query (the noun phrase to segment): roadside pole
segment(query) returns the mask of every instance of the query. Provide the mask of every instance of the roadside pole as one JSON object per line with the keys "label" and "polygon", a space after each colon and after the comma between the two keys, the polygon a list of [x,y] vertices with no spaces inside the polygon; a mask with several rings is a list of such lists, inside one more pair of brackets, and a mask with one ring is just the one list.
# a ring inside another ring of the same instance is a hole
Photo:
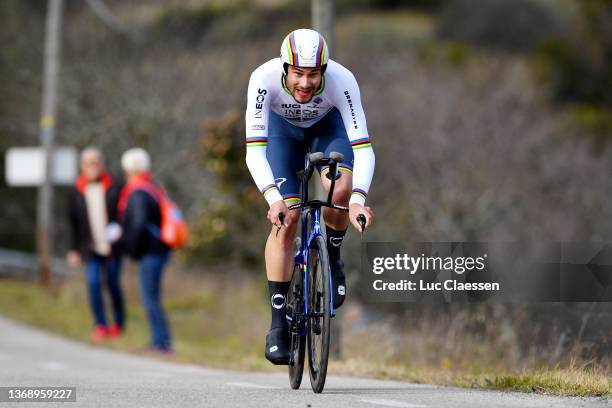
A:
{"label": "roadside pole", "polygon": [[[330,52],[333,56],[335,35],[335,0],[311,0],[311,16],[313,28],[321,33],[327,42]],[[331,333],[331,353],[337,359],[341,358],[341,334],[342,314],[336,311],[336,315],[333,321]],[[326,199],[326,195],[323,190],[321,183],[317,181],[315,184],[315,192],[316,196],[322,199]]]}
{"label": "roadside pole", "polygon": [[335,0],[311,0],[311,16],[313,28],[321,33],[324,37],[332,54],[334,49],[335,31]]}
{"label": "roadside pole", "polygon": [[52,214],[53,210],[52,160],[57,107],[57,92],[60,66],[61,34],[63,7],[63,0],[48,0],[47,12],[44,56],[43,89],[39,139],[45,155],[45,169],[43,182],[39,188],[37,207],[37,227],[36,231],[39,277],[40,283],[46,286],[50,284],[50,261],[53,226]]}

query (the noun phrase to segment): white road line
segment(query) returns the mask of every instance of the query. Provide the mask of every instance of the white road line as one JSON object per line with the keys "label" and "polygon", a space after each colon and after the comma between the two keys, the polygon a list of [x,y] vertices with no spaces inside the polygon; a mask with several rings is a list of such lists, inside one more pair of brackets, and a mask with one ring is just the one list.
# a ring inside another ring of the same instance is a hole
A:
{"label": "white road line", "polygon": [[230,386],[246,388],[263,389],[277,389],[280,387],[271,386],[267,386],[249,383],[247,382],[230,382],[225,384],[226,385]]}
{"label": "white road line", "polygon": [[389,407],[412,408],[425,408],[425,405],[415,404],[399,401],[383,399],[363,399],[359,401],[377,405],[387,406]]}
{"label": "white road line", "polygon": [[64,364],[54,361],[44,361],[40,363],[41,367],[48,370],[63,370],[67,368]]}

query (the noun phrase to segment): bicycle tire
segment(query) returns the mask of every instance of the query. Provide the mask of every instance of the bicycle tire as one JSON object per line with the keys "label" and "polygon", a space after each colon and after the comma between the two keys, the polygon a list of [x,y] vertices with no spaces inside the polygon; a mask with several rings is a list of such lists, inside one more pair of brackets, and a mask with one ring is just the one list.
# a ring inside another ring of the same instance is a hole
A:
{"label": "bicycle tire", "polygon": [[[299,333],[293,333],[293,329],[291,336],[295,336],[295,342],[291,351],[293,354],[293,364],[288,366],[290,385],[292,389],[299,389],[303,375],[305,355],[305,346],[306,338]],[[303,286],[303,276],[301,266],[296,264],[294,270],[288,294],[287,305],[290,306],[288,312],[292,319],[290,326],[292,330],[294,327],[295,315],[296,309],[299,313],[303,308],[303,291],[301,296],[296,297],[294,293],[295,285]]]}
{"label": "bicycle tire", "polygon": [[[329,356],[331,313],[331,306],[330,269],[326,243],[322,236],[317,236],[313,245],[310,249],[308,262],[309,268],[309,314],[316,313],[321,316],[310,317],[308,321],[308,329],[307,338],[309,361],[309,372],[312,389],[316,393],[321,393],[325,384]],[[317,286],[311,283],[320,283]]]}

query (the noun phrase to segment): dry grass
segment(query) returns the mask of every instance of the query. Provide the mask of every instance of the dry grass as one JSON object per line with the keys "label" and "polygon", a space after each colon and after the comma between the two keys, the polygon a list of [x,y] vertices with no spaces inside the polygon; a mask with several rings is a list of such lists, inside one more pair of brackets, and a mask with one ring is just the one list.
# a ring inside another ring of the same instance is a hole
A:
{"label": "dry grass", "polygon": [[488,334],[484,335],[475,330],[467,318],[479,313],[458,312],[452,317],[440,315],[436,318],[422,318],[418,325],[412,326],[401,318],[381,315],[367,316],[367,311],[353,302],[344,309],[343,328],[343,340],[344,360],[332,362],[331,372],[346,375],[363,376],[423,383],[474,388],[485,388],[559,395],[612,397],[612,364],[604,359],[586,361],[579,358],[585,351],[579,343],[564,351],[560,358],[552,347],[539,348],[534,345],[527,353],[516,348],[516,338],[499,330],[495,321],[487,321]]}
{"label": "dry grass", "polygon": [[541,370],[533,372],[525,372],[518,374],[497,375],[493,377],[483,377],[479,378],[479,385],[492,388],[514,390],[528,392],[532,391],[538,393],[572,395],[581,396],[601,396],[609,398],[612,397],[612,379],[609,369],[598,368],[594,369],[583,366],[581,367],[572,367],[565,369],[556,368],[548,371]]}
{"label": "dry grass", "polygon": [[609,368],[590,369],[585,367],[574,367],[566,369],[557,368],[550,370],[541,369],[535,370],[524,369],[517,373],[509,373],[490,371],[483,372],[483,368],[471,367],[473,369],[451,370],[440,367],[428,367],[397,364],[390,364],[383,361],[364,360],[356,358],[333,362],[330,367],[331,372],[342,375],[370,377],[426,384],[433,384],[471,388],[481,388],[555,395],[612,398],[612,379]]}

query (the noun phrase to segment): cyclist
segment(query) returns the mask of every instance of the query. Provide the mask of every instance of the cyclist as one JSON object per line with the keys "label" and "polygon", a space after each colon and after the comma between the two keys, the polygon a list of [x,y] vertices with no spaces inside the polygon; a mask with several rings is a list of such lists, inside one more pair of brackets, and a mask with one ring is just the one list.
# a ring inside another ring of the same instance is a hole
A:
{"label": "cyclist", "polygon": [[[248,103],[246,113],[246,163],[255,182],[269,205],[268,218],[273,225],[265,247],[265,257],[272,316],[270,330],[266,338],[265,357],[274,364],[288,364],[290,349],[290,341],[285,311],[286,299],[293,267],[293,243],[300,211],[289,211],[287,206],[300,201],[300,184],[296,172],[304,167],[305,154],[309,151],[329,153],[335,151],[344,154],[344,162],[337,165],[341,175],[335,185],[333,200],[335,204],[349,207],[349,214],[328,208],[323,209],[332,278],[334,307],[341,307],[346,295],[346,287],[340,248],[349,223],[360,231],[357,215],[365,214],[367,227],[373,220],[373,211],[364,204],[374,171],[375,158],[369,138],[358,85],[352,73],[345,67],[330,59],[326,42],[318,32],[310,29],[300,29],[289,33],[282,43],[280,56],[263,64],[252,73],[248,88]],[[328,191],[331,183],[327,166],[319,169],[323,186]],[[286,215],[282,223],[279,217],[281,213]]]}

